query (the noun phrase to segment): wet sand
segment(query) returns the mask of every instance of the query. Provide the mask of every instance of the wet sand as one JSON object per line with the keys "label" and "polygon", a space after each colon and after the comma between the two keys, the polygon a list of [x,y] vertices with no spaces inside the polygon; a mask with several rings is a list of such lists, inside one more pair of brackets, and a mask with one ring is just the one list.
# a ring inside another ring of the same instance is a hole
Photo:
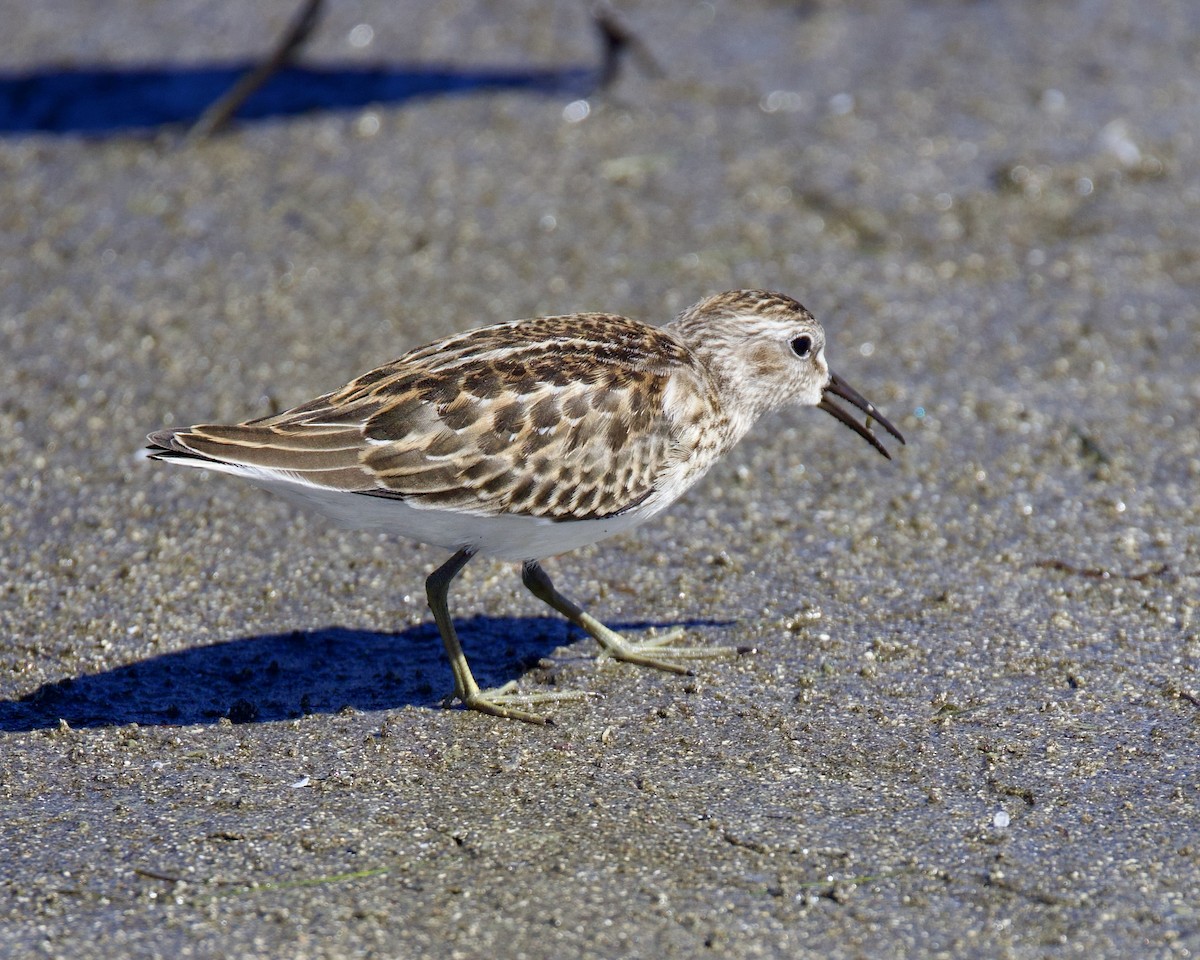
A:
{"label": "wet sand", "polygon": [[[1191,956],[1199,951],[1200,549],[1200,189],[1194,4],[1053,3],[621,4],[667,75],[628,71],[583,111],[575,87],[597,57],[583,10],[548,4],[336,4],[304,62],[343,71],[372,63],[440,81],[388,104],[245,121],[211,142],[180,150],[178,131],[0,133],[0,465],[5,493],[0,505],[0,955],[64,957],[765,957]],[[888,413],[910,440],[890,464],[818,410],[773,415],[661,521],[546,564],[559,586],[601,618],[628,631],[686,623],[693,642],[753,649],[682,678],[594,660],[595,647],[524,591],[513,566],[477,559],[451,595],[479,679],[595,692],[541,729],[437,706],[452,683],[424,598],[423,579],[445,556],[432,548],[329,528],[246,485],[137,460],[142,435],[163,425],[250,417],[299,402],[435,336],[510,317],[601,308],[660,322],[707,293],[745,285],[792,293],[826,324],[831,365]],[[0,68],[10,72],[238,62],[269,45],[291,4],[74,5],[63,1],[16,19],[0,44]],[[553,83],[458,91],[453,78],[538,69]]]}

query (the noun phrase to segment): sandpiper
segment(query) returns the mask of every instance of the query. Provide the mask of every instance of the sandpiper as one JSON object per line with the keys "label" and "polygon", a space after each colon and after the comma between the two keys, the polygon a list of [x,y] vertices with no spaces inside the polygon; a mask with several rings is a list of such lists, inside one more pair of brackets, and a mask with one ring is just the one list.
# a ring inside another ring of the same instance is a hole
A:
{"label": "sandpiper", "polygon": [[[662,511],[682,495],[768,411],[790,402],[824,409],[891,459],[870,426],[876,422],[902,444],[903,436],[874,406],[827,367],[824,329],[800,303],[780,293],[740,289],[707,297],[661,328],[605,313],[581,313],[500,323],[439,339],[359,377],[342,388],[278,414],[229,425],[200,425],[149,434],[149,457],[240,476],[345,525],[392,533],[453,551],[453,556],[426,579],[428,600],[453,670],[456,698],[467,707],[493,715],[539,723],[546,717],[521,707],[579,696],[564,692],[519,693],[513,682],[492,690],[480,690],[468,665],[448,611],[448,588],[461,569],[476,553],[521,562],[526,588],[593,637],[615,659],[679,673],[691,672],[680,662],[713,651],[671,645],[678,633],[633,643],[602,624],[556,590],[539,561],[630,529]],[[862,423],[834,400],[844,400],[866,416]]]}

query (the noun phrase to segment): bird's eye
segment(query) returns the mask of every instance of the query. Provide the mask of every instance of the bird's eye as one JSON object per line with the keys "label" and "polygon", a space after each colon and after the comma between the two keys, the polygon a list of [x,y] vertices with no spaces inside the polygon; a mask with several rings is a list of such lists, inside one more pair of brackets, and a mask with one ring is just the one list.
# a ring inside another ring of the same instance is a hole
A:
{"label": "bird's eye", "polygon": [[798,358],[806,358],[810,355],[813,345],[812,338],[807,335],[802,335],[792,340],[790,346]]}

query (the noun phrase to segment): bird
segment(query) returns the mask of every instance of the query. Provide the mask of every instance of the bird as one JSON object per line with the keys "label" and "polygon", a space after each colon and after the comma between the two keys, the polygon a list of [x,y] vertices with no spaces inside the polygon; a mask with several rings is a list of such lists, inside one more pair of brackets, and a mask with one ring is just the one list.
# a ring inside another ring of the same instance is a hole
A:
{"label": "bird", "polygon": [[[661,327],[603,312],[572,313],[491,324],[437,339],[354,379],[343,387],[282,412],[233,424],[204,424],[151,432],[145,452],[149,458],[238,476],[343,525],[397,535],[453,552],[426,580],[427,599],[454,675],[454,700],[481,713],[538,724],[549,720],[535,705],[580,696],[570,692],[519,693],[514,682],[482,690],[472,674],[449,612],[450,583],[476,554],[520,563],[524,587],[595,639],[611,658],[676,673],[692,673],[680,662],[712,651],[673,645],[679,632],[635,642],[613,631],[558,591],[540,561],[635,528],[678,500],[769,411],[790,404],[820,408],[854,431],[884,457],[892,457],[872,428],[876,423],[902,445],[905,438],[881,412],[828,367],[825,330],[807,309],[788,295],[762,290],[734,290],[707,296]],[[858,419],[839,400],[863,414]]]}

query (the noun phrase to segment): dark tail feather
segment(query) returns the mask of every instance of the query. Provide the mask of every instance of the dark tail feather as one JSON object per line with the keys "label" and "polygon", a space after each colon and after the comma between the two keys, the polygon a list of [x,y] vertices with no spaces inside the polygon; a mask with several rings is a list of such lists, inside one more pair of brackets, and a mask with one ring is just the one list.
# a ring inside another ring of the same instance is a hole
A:
{"label": "dark tail feather", "polygon": [[150,459],[169,461],[192,460],[209,460],[213,459],[187,449],[176,437],[177,433],[184,432],[185,428],[178,428],[153,432],[147,436],[148,443],[144,450],[146,457]]}

